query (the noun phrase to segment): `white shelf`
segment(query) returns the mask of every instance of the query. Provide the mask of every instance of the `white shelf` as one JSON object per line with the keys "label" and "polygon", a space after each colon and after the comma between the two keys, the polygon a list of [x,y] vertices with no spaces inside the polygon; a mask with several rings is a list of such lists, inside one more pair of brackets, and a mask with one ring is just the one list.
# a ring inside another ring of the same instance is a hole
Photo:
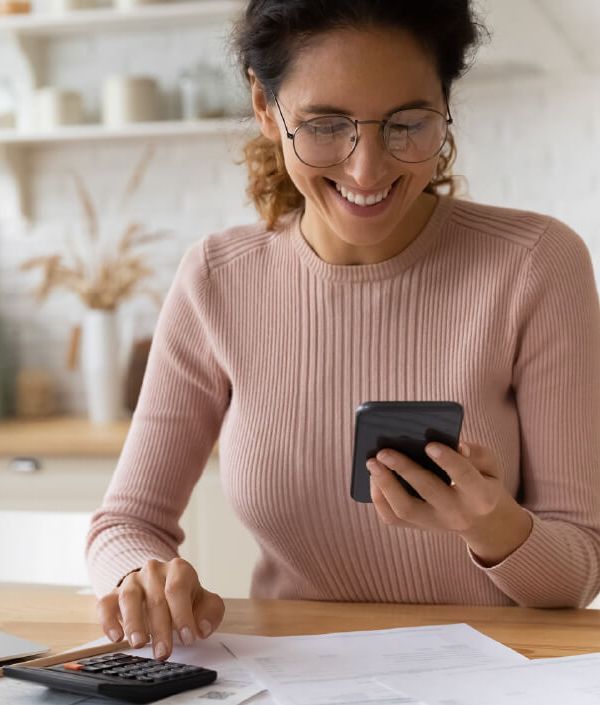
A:
{"label": "white shelf", "polygon": [[245,3],[239,0],[199,0],[192,2],[180,2],[143,6],[127,11],[121,11],[113,9],[82,10],[56,14],[44,13],[40,12],[9,17],[5,16],[0,17],[0,32],[8,32],[25,37],[38,37],[85,32],[103,32],[123,29],[128,30],[141,29],[154,26],[163,26],[167,23],[181,24],[198,21],[204,22],[221,21],[231,18],[245,7]]}
{"label": "white shelf", "polygon": [[100,125],[81,125],[64,127],[51,132],[23,132],[11,129],[0,130],[0,145],[28,145],[69,142],[110,140],[119,139],[154,138],[184,137],[188,136],[241,135],[253,129],[246,121],[234,118],[220,118],[218,119],[203,119],[195,121],[170,121],[139,123],[117,128],[111,128]]}
{"label": "white shelf", "polygon": [[[0,15],[0,39],[6,39],[14,58],[10,58],[14,77],[21,89],[20,104],[40,86],[45,59],[45,47],[49,39],[120,31],[133,33],[149,28],[170,28],[225,23],[243,11],[246,3],[242,0],[194,0],[171,2],[165,1],[160,4],[143,6],[129,11],[110,9],[81,10],[57,14],[37,12],[27,15],[6,17]],[[0,131],[0,219],[20,218],[26,221],[29,216],[28,178],[24,166],[24,155],[29,147],[37,145],[134,139],[156,139],[211,136],[235,137],[253,131],[246,121],[235,118],[198,120],[194,122],[168,121],[136,124],[117,129],[96,125],[81,125],[66,127],[52,132],[26,131],[22,129]],[[19,125],[28,122],[18,120]]]}

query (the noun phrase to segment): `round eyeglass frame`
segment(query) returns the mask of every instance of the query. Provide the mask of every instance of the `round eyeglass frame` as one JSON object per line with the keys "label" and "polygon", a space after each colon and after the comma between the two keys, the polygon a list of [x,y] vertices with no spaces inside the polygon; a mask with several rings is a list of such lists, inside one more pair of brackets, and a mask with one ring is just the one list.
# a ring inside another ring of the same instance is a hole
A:
{"label": "round eyeglass frame", "polygon": [[[330,164],[317,166],[305,161],[298,153],[296,148],[295,139],[297,132],[310,121],[303,121],[296,127],[293,133],[289,131],[279,102],[275,93],[271,91],[284,125],[287,138],[292,140],[294,151],[299,160],[304,164],[313,168],[328,168],[339,165],[348,159],[354,152],[360,140],[358,125],[371,124],[376,124],[382,127],[382,135],[385,131],[385,127],[389,122],[390,118],[382,120],[356,120],[344,115],[324,115],[318,117],[341,117],[350,122],[354,125],[355,133],[355,140],[351,150],[344,158],[336,162]],[[435,113],[445,119],[446,130],[444,138],[438,150],[425,159],[416,161],[405,160],[398,157],[389,149],[385,137],[383,140],[386,151],[396,160],[404,163],[417,164],[426,162],[437,156],[442,150],[448,138],[448,127],[454,123],[450,110],[448,99],[447,92],[444,88],[444,98],[445,98],[448,117],[433,108],[418,108],[424,110]]]}

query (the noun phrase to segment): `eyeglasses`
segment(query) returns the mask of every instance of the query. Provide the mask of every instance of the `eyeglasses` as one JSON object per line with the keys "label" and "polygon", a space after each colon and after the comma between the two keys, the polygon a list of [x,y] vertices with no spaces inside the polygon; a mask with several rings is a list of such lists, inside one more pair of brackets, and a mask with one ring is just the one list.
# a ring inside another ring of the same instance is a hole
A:
{"label": "eyeglasses", "polygon": [[437,110],[426,108],[406,109],[395,112],[387,120],[355,120],[343,115],[326,115],[310,119],[299,124],[293,133],[289,131],[277,97],[272,93],[283,122],[287,137],[293,141],[294,150],[300,161],[309,166],[319,168],[331,167],[341,163],[350,157],[360,140],[358,125],[375,124],[382,128],[383,141],[386,149],[397,160],[408,163],[421,163],[431,159],[441,152],[448,136],[448,126],[454,123],[446,100],[448,118]]}

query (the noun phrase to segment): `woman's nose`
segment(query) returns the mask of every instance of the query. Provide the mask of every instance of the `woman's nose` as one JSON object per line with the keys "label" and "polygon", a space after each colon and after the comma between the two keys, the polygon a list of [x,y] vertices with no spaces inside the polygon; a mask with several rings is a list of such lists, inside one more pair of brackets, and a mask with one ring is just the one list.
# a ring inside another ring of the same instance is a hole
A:
{"label": "woman's nose", "polygon": [[385,180],[385,174],[390,170],[387,161],[391,156],[386,150],[380,125],[374,124],[360,124],[356,147],[344,165],[346,173],[351,176],[356,185],[366,190],[379,185]]}

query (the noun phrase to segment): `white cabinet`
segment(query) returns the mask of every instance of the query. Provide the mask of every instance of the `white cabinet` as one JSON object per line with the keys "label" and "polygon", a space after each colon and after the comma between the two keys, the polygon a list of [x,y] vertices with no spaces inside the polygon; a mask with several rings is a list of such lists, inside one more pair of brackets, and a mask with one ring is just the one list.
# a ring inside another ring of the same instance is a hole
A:
{"label": "white cabinet", "polygon": [[[116,462],[116,458],[38,458],[40,469],[32,472],[21,472],[10,469],[13,461],[6,457],[0,460],[0,582],[27,582],[84,585],[88,583],[83,555],[85,536],[92,512],[99,506]],[[207,588],[226,597],[248,597],[252,569],[258,553],[255,542],[228,505],[221,488],[217,457],[212,455],[204,474],[197,486],[182,519],[182,526],[187,536],[180,553],[194,565]]]}
{"label": "white cabinet", "polygon": [[237,518],[224,495],[218,470],[217,460],[213,455],[202,477],[195,489],[190,504],[185,512],[182,526],[187,536],[180,553],[196,567],[203,583],[212,591],[228,597],[247,597],[249,593],[251,573],[260,552],[252,536]]}

